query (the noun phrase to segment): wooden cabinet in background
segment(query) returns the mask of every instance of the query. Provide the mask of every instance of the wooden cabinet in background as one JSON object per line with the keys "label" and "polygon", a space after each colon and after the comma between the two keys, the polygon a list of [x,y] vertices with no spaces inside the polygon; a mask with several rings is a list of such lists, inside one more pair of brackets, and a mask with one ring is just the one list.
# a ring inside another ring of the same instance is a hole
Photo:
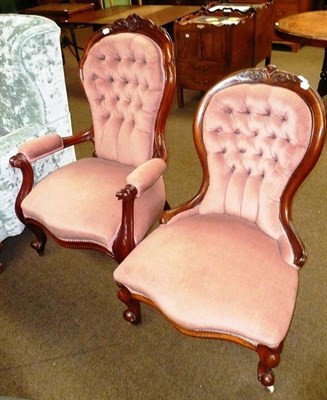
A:
{"label": "wooden cabinet in background", "polygon": [[[314,0],[275,0],[274,23],[280,19],[290,15],[305,12],[310,11],[314,9]],[[300,45],[290,42],[285,41],[279,37],[275,32],[273,35],[273,43],[279,43],[289,45],[293,50],[297,51]]]}
{"label": "wooden cabinet in background", "polygon": [[[254,52],[253,67],[263,60],[265,60],[265,66],[270,63],[272,47],[272,42],[274,27],[274,0],[252,0],[250,3],[249,0],[231,0],[218,2],[216,6],[225,7],[231,7],[235,9],[243,7],[252,7],[255,11],[254,19],[255,17]],[[211,10],[215,5],[211,1]]]}
{"label": "wooden cabinet in background", "polygon": [[[174,22],[174,36],[176,56],[177,80],[177,92],[178,104],[181,108],[184,104],[183,97],[183,88],[187,89],[201,91],[205,91],[219,80],[228,74],[237,70],[253,66],[254,52],[254,42],[255,22],[254,13],[244,15],[234,11],[227,16],[220,12],[211,13],[205,9]],[[235,17],[240,21],[236,24],[231,22],[236,22]]]}

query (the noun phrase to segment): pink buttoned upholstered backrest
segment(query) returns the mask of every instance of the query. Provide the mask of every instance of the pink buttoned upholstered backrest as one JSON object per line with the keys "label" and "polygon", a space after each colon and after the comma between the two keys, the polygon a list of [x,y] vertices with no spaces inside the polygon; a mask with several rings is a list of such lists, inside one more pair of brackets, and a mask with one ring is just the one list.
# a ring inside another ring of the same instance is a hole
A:
{"label": "pink buttoned upholstered backrest", "polygon": [[82,68],[82,81],[91,109],[95,140],[95,148],[97,156],[131,166],[137,166],[153,157],[153,151],[154,135],[158,111],[162,101],[165,88],[166,76],[162,51],[156,42],[146,35],[132,32],[121,32],[105,36],[91,47]]}
{"label": "pink buttoned upholstered backrest", "polygon": [[313,126],[313,117],[309,106],[301,96],[288,88],[261,82],[247,83],[242,81],[215,91],[200,112],[200,128],[197,133],[201,130],[205,156],[205,164],[208,171],[208,187],[199,208],[199,213],[224,213],[238,216],[255,223],[265,232],[277,240],[281,235],[280,207],[282,195],[289,181],[305,155],[312,138]]}

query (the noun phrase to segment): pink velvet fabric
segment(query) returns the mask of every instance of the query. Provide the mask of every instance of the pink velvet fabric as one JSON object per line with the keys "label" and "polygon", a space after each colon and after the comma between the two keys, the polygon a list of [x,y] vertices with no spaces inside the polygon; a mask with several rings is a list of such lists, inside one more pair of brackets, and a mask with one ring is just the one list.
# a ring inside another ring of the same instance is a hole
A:
{"label": "pink velvet fabric", "polygon": [[23,153],[27,159],[31,162],[35,161],[62,149],[63,149],[63,139],[57,134],[49,134],[42,137],[33,139],[23,143],[19,147],[18,152]]}
{"label": "pink velvet fabric", "polygon": [[200,207],[200,213],[225,213],[231,215],[239,216],[257,224],[261,229],[273,238],[278,239],[284,235],[279,218],[280,198],[290,177],[293,173],[304,155],[311,138],[312,124],[311,114],[305,102],[295,93],[287,89],[261,84],[242,84],[229,87],[215,94],[205,112],[203,123],[203,138],[207,153],[210,177],[209,188]]}
{"label": "pink velvet fabric", "polygon": [[[122,203],[115,196],[116,192],[126,185],[126,178],[132,171],[133,167],[121,165],[117,163],[97,158],[86,158],[70,164],[57,170],[47,177],[40,181],[22,203],[22,208],[25,216],[36,219],[45,225],[56,236],[66,241],[83,240],[98,243],[104,246],[110,251],[115,237],[120,224]],[[165,190],[162,176],[135,202],[135,239],[137,243],[142,239],[152,224],[159,216],[163,208],[165,200]]]}
{"label": "pink velvet fabric", "polygon": [[163,66],[162,52],[158,45],[149,38],[141,34],[129,33],[121,33],[105,37],[93,46],[84,65],[82,77],[84,86],[90,105],[94,127],[96,152],[98,157],[112,160],[128,165],[137,166],[152,157],[154,130],[158,110],[161,102],[165,84],[165,72]]}
{"label": "pink velvet fabric", "polygon": [[139,166],[129,174],[126,178],[126,183],[133,185],[138,190],[137,197],[139,197],[157,181],[163,174],[166,168],[166,162],[159,158],[154,158],[147,161]]}
{"label": "pink velvet fabric", "polygon": [[194,214],[158,228],[147,237],[120,265],[114,272],[115,280],[128,287],[133,292],[143,294],[149,298],[172,320],[186,329],[225,332],[241,337],[254,344],[259,343],[275,347],[283,340],[289,327],[295,303],[298,283],[298,270],[284,261],[280,254],[277,242],[257,227],[255,223],[233,216],[213,214]]}

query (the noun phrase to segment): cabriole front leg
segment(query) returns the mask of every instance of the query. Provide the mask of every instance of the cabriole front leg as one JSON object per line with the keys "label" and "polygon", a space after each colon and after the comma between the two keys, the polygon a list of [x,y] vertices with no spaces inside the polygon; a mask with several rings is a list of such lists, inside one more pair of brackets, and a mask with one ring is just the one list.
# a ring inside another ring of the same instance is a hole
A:
{"label": "cabriole front leg", "polygon": [[36,239],[31,242],[30,244],[33,249],[36,250],[39,255],[43,255],[45,250],[45,246],[47,241],[47,237],[45,233],[42,228],[35,224],[27,222],[26,225],[35,235]]}
{"label": "cabriole front leg", "polygon": [[124,311],[123,315],[125,320],[132,323],[133,324],[138,324],[141,320],[141,315],[140,304],[138,300],[133,299],[131,294],[129,290],[125,287],[121,285],[119,285],[120,289],[118,292],[118,298],[127,306],[127,310]]}

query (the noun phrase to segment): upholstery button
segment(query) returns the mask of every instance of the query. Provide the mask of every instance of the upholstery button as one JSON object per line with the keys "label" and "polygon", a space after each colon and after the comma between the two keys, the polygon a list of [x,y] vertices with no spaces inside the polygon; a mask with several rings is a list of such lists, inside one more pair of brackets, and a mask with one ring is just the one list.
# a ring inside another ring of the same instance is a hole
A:
{"label": "upholstery button", "polygon": [[246,149],[242,148],[238,151],[240,151],[240,153],[245,153],[246,151]]}
{"label": "upholstery button", "polygon": [[236,129],[234,132],[235,135],[239,135],[241,133],[239,129]]}
{"label": "upholstery button", "polygon": [[105,60],[105,56],[106,55],[102,54],[100,55],[99,55],[98,59],[101,61]]}

